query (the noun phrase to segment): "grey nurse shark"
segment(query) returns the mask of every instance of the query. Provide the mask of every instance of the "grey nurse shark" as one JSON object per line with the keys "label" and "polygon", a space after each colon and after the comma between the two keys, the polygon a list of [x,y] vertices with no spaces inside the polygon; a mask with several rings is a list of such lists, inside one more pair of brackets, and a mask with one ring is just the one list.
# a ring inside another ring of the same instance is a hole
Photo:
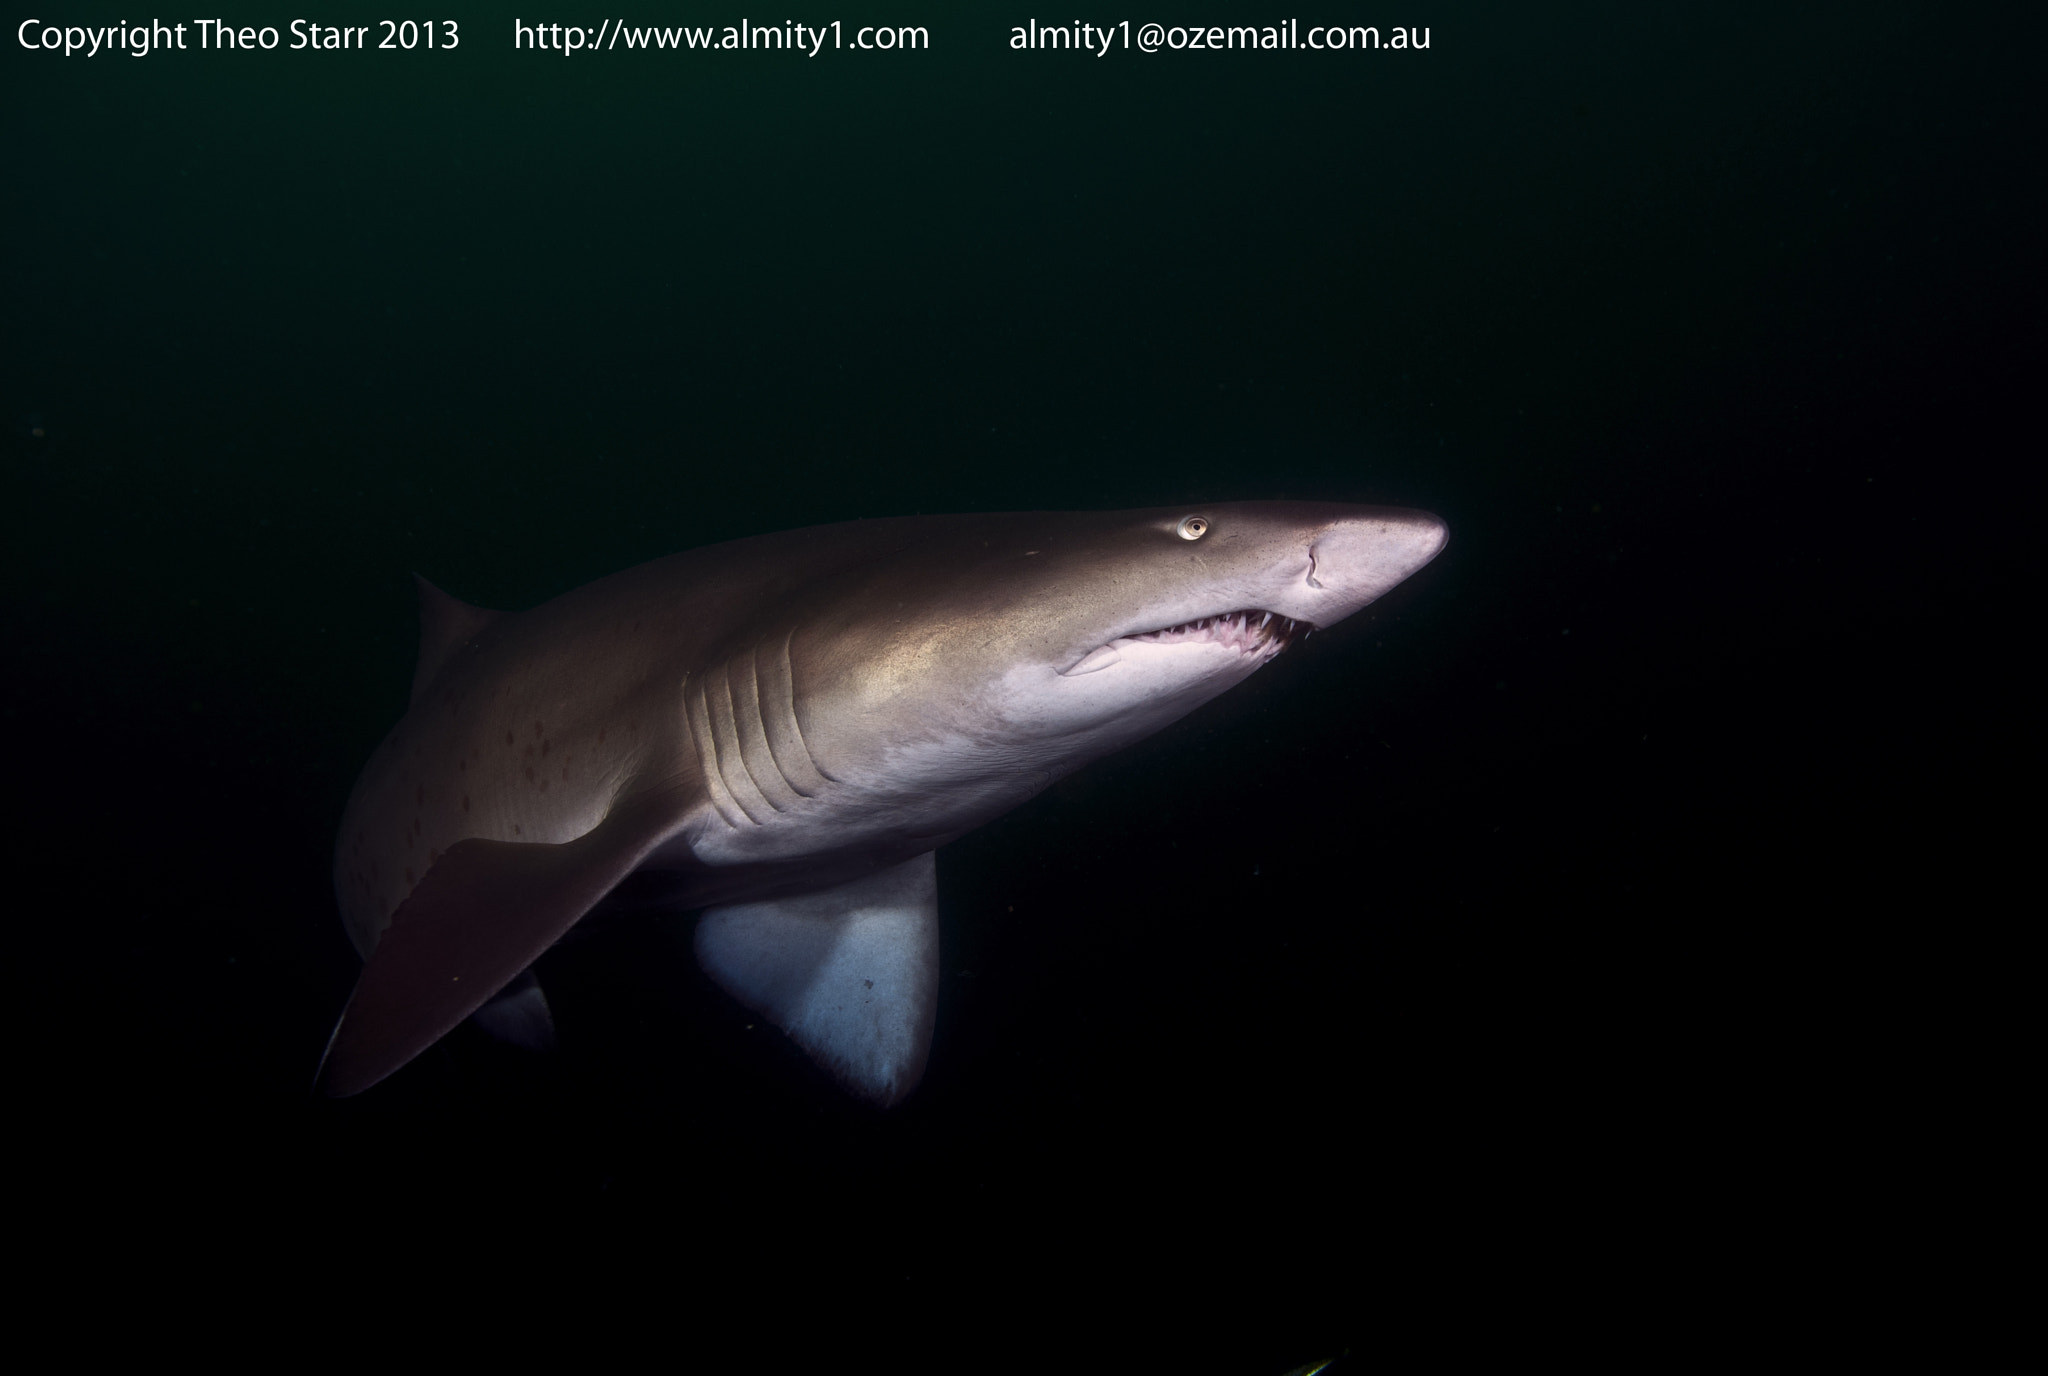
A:
{"label": "grey nurse shark", "polygon": [[336,848],[335,883],[343,920],[366,965],[330,1042],[319,1080],[330,1095],[356,1094],[390,1075],[469,1017],[507,1040],[548,1045],[554,1030],[531,963],[595,908],[699,909],[695,954],[716,983],[782,1029],[854,1094],[889,1105],[915,1088],[928,1058],[938,979],[935,849],[1014,807],[1083,764],[1157,731],[1246,678],[1299,636],[1355,613],[1429,562],[1447,540],[1436,516],[1399,508],[1251,501],[1154,510],[907,517],[801,529],[691,550],[605,578],[520,614],[470,608],[421,581],[422,646],[408,712],[370,758],[348,804]]}

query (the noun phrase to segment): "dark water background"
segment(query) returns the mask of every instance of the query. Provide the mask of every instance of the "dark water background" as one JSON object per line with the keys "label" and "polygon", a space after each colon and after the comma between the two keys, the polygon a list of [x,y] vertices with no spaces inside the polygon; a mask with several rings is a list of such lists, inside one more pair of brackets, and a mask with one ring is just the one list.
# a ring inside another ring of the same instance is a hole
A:
{"label": "dark water background", "polygon": [[[1957,1112],[1941,1046],[1967,965],[1942,954],[2030,820],[2004,793],[2038,753],[2023,593],[2038,571],[2041,127],[2018,31],[1932,6],[1500,5],[1294,14],[1432,28],[1426,54],[1012,53],[1009,14],[912,5],[781,18],[929,24],[926,54],[515,54],[503,18],[466,14],[456,52],[55,57],[0,43],[7,198],[0,354],[11,839],[15,1111],[46,1149],[37,1189],[79,1215],[259,1220],[315,1240],[462,1211],[633,1235],[684,1276],[710,1265],[742,1287],[851,1273],[900,1300],[980,1286],[1043,1300],[1042,1324],[1091,1305],[1195,1369],[1275,1371],[1383,1333],[1393,1297],[1732,1244],[1764,1256],[1876,1228],[1855,1204],[1902,1126]],[[566,1049],[534,1062],[464,1029],[382,1088],[346,1103],[309,1102],[306,1082],[357,970],[327,888],[331,834],[357,768],[403,709],[414,641],[410,570],[480,604],[516,608],[677,548],[811,523],[908,512],[1131,506],[1279,496],[1417,504],[1448,518],[1451,548],[1408,586],[1167,733],[1090,769],[940,855],[946,976],[928,1079],[889,1115],[854,1107],[693,972],[684,922],[600,931],[542,961]],[[1243,5],[1140,21],[1250,22]],[[738,20],[676,6],[629,21]]]}

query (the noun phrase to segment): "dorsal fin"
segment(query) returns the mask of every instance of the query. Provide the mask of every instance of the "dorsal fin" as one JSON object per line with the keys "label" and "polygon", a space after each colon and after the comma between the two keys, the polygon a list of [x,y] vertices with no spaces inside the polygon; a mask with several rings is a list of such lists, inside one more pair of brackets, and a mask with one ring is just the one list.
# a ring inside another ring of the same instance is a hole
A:
{"label": "dorsal fin", "polygon": [[409,701],[416,703],[458,650],[502,613],[466,604],[440,590],[416,572],[414,576],[419,595],[420,637],[418,658]]}

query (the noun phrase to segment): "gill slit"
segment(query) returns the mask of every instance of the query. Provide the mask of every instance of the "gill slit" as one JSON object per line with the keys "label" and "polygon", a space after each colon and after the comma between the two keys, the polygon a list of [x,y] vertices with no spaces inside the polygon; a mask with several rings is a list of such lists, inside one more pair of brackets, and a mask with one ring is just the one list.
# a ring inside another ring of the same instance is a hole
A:
{"label": "gill slit", "polygon": [[732,815],[735,810],[746,816],[727,791],[720,773],[707,704],[704,699],[701,679],[696,685],[693,693],[686,674],[684,698],[687,723],[699,756],[700,772],[712,805],[729,827],[738,830],[742,824]]}
{"label": "gill slit", "polygon": [[784,675],[789,697],[788,707],[789,719],[798,742],[802,747],[814,770],[829,782],[838,783],[843,782],[823,769],[809,745],[796,712],[794,698],[794,670],[789,648],[793,635],[793,628],[785,634],[782,646]]}
{"label": "gill slit", "polygon": [[791,779],[789,770],[777,753],[773,733],[769,732],[765,708],[761,695],[758,667],[759,646],[749,651],[749,679],[756,719],[760,727],[763,745],[770,761],[782,781],[797,797],[807,799],[815,796]]}
{"label": "gill slit", "polygon": [[[744,744],[744,727],[737,710],[737,703],[732,692],[730,682],[732,670],[729,662],[723,669],[721,675],[726,703],[733,725],[735,752],[740,772],[754,791],[775,813],[783,811],[753,775],[747,762]],[[736,798],[740,789],[732,787],[733,781],[728,781]]]}

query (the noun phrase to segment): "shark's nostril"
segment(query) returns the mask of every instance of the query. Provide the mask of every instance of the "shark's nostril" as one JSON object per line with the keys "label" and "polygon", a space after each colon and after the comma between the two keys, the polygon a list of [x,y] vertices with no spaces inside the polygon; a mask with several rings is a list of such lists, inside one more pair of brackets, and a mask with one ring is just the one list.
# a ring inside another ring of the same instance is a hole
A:
{"label": "shark's nostril", "polygon": [[1321,590],[1323,586],[1315,576],[1317,564],[1314,548],[1312,546],[1309,552],[1310,563],[1306,580],[1309,587]]}

